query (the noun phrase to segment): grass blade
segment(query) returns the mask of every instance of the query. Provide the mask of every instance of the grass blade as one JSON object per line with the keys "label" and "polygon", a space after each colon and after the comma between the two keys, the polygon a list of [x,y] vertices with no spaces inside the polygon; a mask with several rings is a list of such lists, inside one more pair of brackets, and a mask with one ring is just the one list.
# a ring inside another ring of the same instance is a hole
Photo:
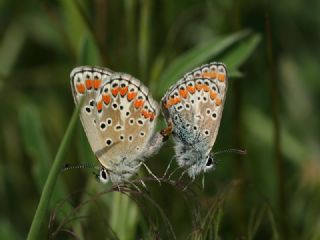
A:
{"label": "grass blade", "polygon": [[39,203],[30,228],[27,239],[30,240],[34,239],[38,239],[40,232],[41,227],[44,222],[51,197],[59,174],[63,165],[63,161],[67,150],[72,138],[72,134],[74,131],[77,124],[78,119],[78,115],[82,104],[79,104],[72,116],[70,123],[60,145],[57,153],[51,168],[43,190],[40,199]]}
{"label": "grass blade", "polygon": [[227,37],[218,39],[211,40],[198,46],[186,53],[177,58],[172,64],[171,63],[165,72],[161,75],[159,83],[161,84],[161,91],[157,92],[162,95],[163,90],[167,89],[187,72],[193,68],[207,61],[216,57],[224,51],[229,47],[248,36],[251,33],[248,31],[242,31],[237,33],[236,33]]}
{"label": "grass blade", "polygon": [[223,54],[221,61],[225,63],[227,65],[228,69],[230,69],[234,71],[244,63],[249,57],[255,49],[260,41],[261,40],[261,36],[259,34],[255,34],[250,36],[244,41],[240,41],[233,46],[230,50]]}
{"label": "grass blade", "polygon": [[148,59],[150,44],[150,16],[151,6],[152,2],[149,0],[143,0],[142,3],[140,20],[139,33],[139,44],[138,48],[139,50],[138,54],[139,58],[139,66],[141,79],[146,79],[148,66]]}

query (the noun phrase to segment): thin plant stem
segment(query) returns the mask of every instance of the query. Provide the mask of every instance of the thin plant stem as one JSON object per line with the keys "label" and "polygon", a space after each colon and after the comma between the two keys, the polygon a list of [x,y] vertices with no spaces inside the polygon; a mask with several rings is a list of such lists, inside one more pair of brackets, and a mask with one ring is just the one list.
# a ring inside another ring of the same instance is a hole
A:
{"label": "thin plant stem", "polygon": [[139,36],[139,40],[138,47],[139,51],[138,55],[139,59],[139,66],[141,79],[146,80],[148,65],[149,48],[150,38],[150,21],[151,1],[149,0],[143,0],[142,3],[140,17]]}
{"label": "thin plant stem", "polygon": [[73,133],[77,124],[80,107],[82,104],[80,103],[74,112],[70,121],[67,129],[58,150],[51,168],[43,189],[38,206],[35,213],[28,235],[27,240],[39,239],[39,235],[44,222],[46,217],[49,204],[57,179],[60,173],[63,166],[63,161],[72,138]]}
{"label": "thin plant stem", "polygon": [[[267,54],[269,69],[269,78],[271,102],[274,139],[274,161],[276,169],[277,179],[278,205],[280,213],[279,215],[280,217],[282,228],[282,234],[286,234],[288,232],[287,229],[286,218],[287,214],[286,207],[285,184],[284,167],[284,163],[282,154],[281,149],[281,141],[280,126],[278,114],[278,104],[279,100],[278,95],[278,84],[276,71],[272,45],[272,39],[270,21],[268,15],[266,15],[265,20],[265,25],[267,41]],[[283,236],[285,240],[288,237]]]}

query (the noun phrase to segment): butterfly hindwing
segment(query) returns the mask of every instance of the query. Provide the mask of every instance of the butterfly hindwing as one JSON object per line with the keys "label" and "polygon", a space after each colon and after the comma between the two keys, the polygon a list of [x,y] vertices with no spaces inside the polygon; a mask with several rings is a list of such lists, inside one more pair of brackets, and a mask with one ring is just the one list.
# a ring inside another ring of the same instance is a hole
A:
{"label": "butterfly hindwing", "polygon": [[226,68],[223,64],[214,62],[197,68],[188,73],[167,91],[162,100],[162,109],[167,122],[173,126],[173,134],[176,145],[175,149],[178,162],[180,166],[190,168],[189,175],[193,177],[204,169],[210,152],[213,146],[218,132],[224,104],[227,90],[227,73]]}
{"label": "butterfly hindwing", "polygon": [[100,130],[100,134],[105,144],[102,148],[95,152],[103,166],[109,167],[110,162],[113,166],[125,160],[129,164],[135,164],[135,160],[141,158],[148,142],[153,134],[155,125],[155,120],[158,114],[158,106],[151,96],[149,95],[148,90],[140,81],[127,74],[119,73],[112,75],[110,81],[104,84],[101,90],[101,94],[97,98],[97,126]]}

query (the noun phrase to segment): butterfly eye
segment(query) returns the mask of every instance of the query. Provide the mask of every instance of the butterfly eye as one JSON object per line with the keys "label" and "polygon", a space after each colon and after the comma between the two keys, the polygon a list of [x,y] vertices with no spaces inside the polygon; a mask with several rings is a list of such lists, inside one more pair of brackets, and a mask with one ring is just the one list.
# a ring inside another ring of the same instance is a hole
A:
{"label": "butterfly eye", "polygon": [[98,179],[101,183],[106,184],[109,180],[109,176],[107,170],[104,168],[102,168],[99,173],[98,178]]}
{"label": "butterfly eye", "polygon": [[214,162],[212,157],[210,156],[207,157],[206,166],[206,170],[207,170],[211,169],[214,165]]}

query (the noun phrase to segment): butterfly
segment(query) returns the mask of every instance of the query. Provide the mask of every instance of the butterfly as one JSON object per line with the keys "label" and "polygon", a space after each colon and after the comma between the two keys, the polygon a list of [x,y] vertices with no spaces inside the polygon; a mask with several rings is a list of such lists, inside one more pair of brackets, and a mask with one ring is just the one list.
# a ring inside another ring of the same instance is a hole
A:
{"label": "butterfly", "polygon": [[188,73],[174,85],[170,87],[161,101],[163,113],[168,125],[172,125],[173,129],[172,133],[175,144],[175,151],[177,162],[180,167],[185,168],[189,176],[193,179],[200,173],[215,169],[215,164],[214,154],[210,153],[215,142],[218,132],[226,96],[228,83],[227,70],[225,64],[214,62],[194,69]]}
{"label": "butterfly", "polygon": [[159,114],[159,107],[157,103],[150,94],[148,88],[135,78],[128,74],[115,72],[107,68],[85,66],[81,66],[73,69],[70,75],[73,97],[76,105],[82,103],[80,111],[80,118],[91,148],[101,165],[100,171],[97,175],[98,180],[104,183],[111,181],[113,183],[120,183],[126,181],[137,172],[140,165],[143,164],[145,158],[150,156],[159,150],[167,136],[163,131],[155,133],[156,120]]}

